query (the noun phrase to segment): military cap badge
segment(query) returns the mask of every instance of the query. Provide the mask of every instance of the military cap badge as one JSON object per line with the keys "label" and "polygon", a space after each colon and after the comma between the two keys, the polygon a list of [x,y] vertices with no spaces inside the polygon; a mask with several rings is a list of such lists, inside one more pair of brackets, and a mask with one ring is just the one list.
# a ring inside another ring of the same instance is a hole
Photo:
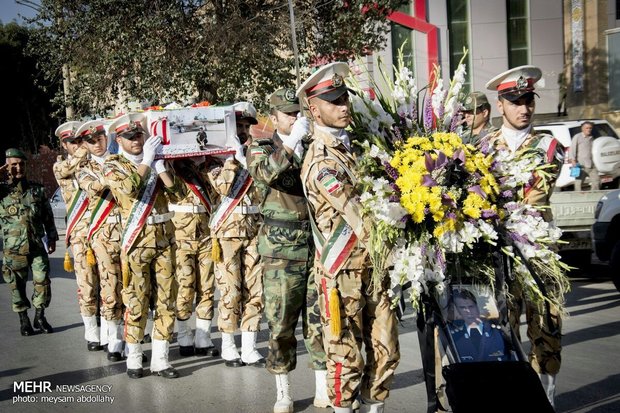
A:
{"label": "military cap badge", "polygon": [[343,77],[337,73],[333,75],[332,80],[332,85],[336,88],[338,88],[342,86],[343,84]]}
{"label": "military cap badge", "polygon": [[291,89],[287,89],[284,94],[285,99],[289,102],[294,102],[296,99],[296,94],[295,90]]}

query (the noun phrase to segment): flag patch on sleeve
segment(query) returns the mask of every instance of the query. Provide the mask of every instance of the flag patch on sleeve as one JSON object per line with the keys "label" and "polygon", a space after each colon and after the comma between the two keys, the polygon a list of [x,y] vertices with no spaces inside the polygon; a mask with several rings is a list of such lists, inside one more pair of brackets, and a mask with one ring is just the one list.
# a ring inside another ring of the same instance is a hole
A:
{"label": "flag patch on sleeve", "polygon": [[337,191],[343,187],[343,183],[338,179],[338,174],[336,170],[328,168],[322,168],[317,176],[317,181],[322,185],[323,185],[327,192],[331,194]]}

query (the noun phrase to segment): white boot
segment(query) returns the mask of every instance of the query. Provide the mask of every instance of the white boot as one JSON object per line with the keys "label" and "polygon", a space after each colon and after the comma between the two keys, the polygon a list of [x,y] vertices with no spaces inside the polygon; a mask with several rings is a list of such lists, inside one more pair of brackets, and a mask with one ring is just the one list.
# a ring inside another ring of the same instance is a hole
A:
{"label": "white boot", "polygon": [[99,317],[99,324],[102,328],[98,327],[98,332],[100,344],[102,346],[107,346],[109,342],[108,335],[109,334],[106,327],[105,326],[106,321],[103,317]]}
{"label": "white boot", "polygon": [[242,350],[241,359],[243,363],[254,366],[259,367],[265,367],[266,363],[265,360],[260,353],[256,350],[256,344],[257,332],[242,332]]}
{"label": "white boot", "polygon": [[352,407],[333,407],[334,411],[334,413],[352,413],[353,411]]}
{"label": "white boot", "polygon": [[209,320],[197,318],[196,321],[196,332],[194,344],[196,353],[198,355],[202,355],[219,356],[219,351],[215,347],[212,341],[210,336],[210,332],[212,321],[213,320]]}
{"label": "white boot", "polygon": [[152,352],[150,369],[152,373],[167,378],[175,378],[179,376],[178,372],[171,365],[168,360],[169,348],[169,342],[165,340],[152,339]]}
{"label": "white boot", "polygon": [[384,411],[384,402],[362,400],[362,402],[360,408],[360,413],[383,413]]}
{"label": "white boot", "polygon": [[118,353],[119,357],[122,350],[122,337],[119,330],[119,320],[104,320],[104,324],[102,326],[102,330],[107,330],[108,344],[108,354]]}
{"label": "white boot", "polygon": [[315,395],[313,403],[314,406],[320,408],[326,408],[332,406],[328,396],[327,391],[327,370],[315,370]]}
{"label": "white boot", "polygon": [[241,366],[241,357],[238,352],[235,343],[234,338],[234,334],[230,333],[222,333],[222,354],[221,352],[222,357],[227,363],[228,366],[232,364],[227,362],[237,362]]}
{"label": "white boot", "polygon": [[555,407],[554,403],[556,375],[546,374],[539,374],[540,379],[543,387],[551,405]]}
{"label": "white boot", "polygon": [[135,370],[142,369],[142,348],[141,344],[126,343],[126,354],[127,360],[126,358],[127,369]]}
{"label": "white boot", "polygon": [[180,355],[185,357],[194,355],[194,338],[191,327],[189,325],[189,320],[177,320],[177,329],[178,327],[177,341],[179,345],[179,349]]}
{"label": "white boot", "polygon": [[290,394],[288,378],[288,374],[277,374],[275,375],[277,390],[277,398],[273,411],[275,413],[293,413],[293,402]]}
{"label": "white boot", "polygon": [[94,351],[101,350],[100,333],[99,328],[97,325],[97,320],[96,316],[86,316],[82,315],[82,317],[85,329],[84,337],[87,342],[87,347],[89,351]]}

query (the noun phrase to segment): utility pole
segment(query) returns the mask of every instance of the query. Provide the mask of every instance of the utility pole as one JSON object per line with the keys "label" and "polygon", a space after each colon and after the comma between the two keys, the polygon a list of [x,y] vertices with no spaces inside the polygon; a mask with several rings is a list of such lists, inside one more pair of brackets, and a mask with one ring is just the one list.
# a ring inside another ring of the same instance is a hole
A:
{"label": "utility pole", "polygon": [[290,16],[290,20],[292,41],[295,63],[296,75],[296,79],[297,87],[301,86],[300,85],[300,78],[299,59],[298,52],[296,35],[295,18],[293,5],[292,0],[288,0]]}

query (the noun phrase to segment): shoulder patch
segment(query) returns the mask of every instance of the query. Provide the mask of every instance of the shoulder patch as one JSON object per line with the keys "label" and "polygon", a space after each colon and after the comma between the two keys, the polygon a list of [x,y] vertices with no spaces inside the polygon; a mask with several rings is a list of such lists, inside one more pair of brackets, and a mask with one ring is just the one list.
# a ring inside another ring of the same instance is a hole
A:
{"label": "shoulder patch", "polygon": [[325,167],[319,171],[316,180],[322,185],[323,185],[327,192],[331,194],[339,190],[343,187],[343,183],[338,179],[338,172],[334,169],[329,168]]}

